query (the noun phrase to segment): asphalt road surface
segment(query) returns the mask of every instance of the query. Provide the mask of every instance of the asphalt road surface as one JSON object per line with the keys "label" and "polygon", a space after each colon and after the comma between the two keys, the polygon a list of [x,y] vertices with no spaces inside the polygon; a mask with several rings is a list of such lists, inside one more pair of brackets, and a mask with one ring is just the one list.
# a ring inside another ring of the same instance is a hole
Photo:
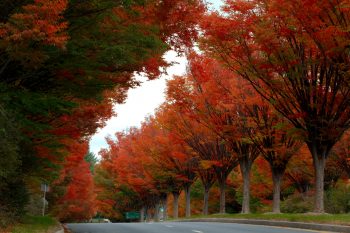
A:
{"label": "asphalt road surface", "polygon": [[67,224],[68,228],[74,233],[305,233],[316,232],[318,231],[303,230],[287,228],[273,227],[254,225],[243,224],[223,223],[185,222],[165,222],[161,223],[98,223],[76,224]]}

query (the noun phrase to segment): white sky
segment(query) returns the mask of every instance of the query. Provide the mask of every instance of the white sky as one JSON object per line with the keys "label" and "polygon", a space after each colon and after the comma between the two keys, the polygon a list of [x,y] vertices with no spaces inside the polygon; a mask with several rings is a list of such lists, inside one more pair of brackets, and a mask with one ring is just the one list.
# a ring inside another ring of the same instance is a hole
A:
{"label": "white sky", "polygon": [[125,130],[133,126],[139,127],[146,116],[153,114],[155,109],[164,102],[165,98],[164,93],[166,86],[166,80],[175,75],[182,75],[185,73],[186,65],[186,59],[182,57],[177,57],[176,52],[170,51],[165,54],[165,59],[169,62],[176,62],[179,64],[175,64],[167,69],[167,75],[164,75],[158,79],[151,81],[146,81],[146,77],[138,76],[137,79],[143,81],[142,85],[134,89],[130,89],[128,92],[128,97],[125,104],[119,104],[115,105],[114,110],[117,114],[117,117],[113,117],[108,121],[106,122],[106,126],[98,131],[90,140],[90,151],[96,154],[103,148],[107,147],[105,139],[106,136],[114,136],[116,132]]}
{"label": "white sky", "polygon": [[[166,86],[166,80],[169,79],[175,75],[181,75],[185,74],[187,60],[183,57],[178,57],[174,51],[169,51],[164,56],[168,62],[175,62],[177,63],[167,69],[167,75],[164,75],[158,79],[151,81],[147,81],[143,76],[138,76],[137,79],[143,81],[142,85],[134,89],[130,89],[128,92],[128,98],[124,104],[115,105],[114,109],[118,116],[112,118],[106,122],[106,126],[98,131],[95,135],[93,135],[90,141],[90,151],[97,155],[100,150],[107,147],[107,144],[105,139],[108,135],[114,137],[116,132],[125,130],[131,127],[139,127],[146,116],[153,114],[157,107],[164,102],[165,98],[164,93]],[[207,0],[208,4],[210,2],[215,9],[219,9],[219,7],[222,3],[222,0]]]}

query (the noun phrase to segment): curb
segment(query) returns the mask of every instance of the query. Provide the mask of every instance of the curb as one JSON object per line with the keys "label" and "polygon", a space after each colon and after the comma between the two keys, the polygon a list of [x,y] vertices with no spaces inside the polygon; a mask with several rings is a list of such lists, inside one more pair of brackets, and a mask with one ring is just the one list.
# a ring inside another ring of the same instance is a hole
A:
{"label": "curb", "polygon": [[64,229],[63,228],[59,230],[54,233],[64,233]]}
{"label": "curb", "polygon": [[54,233],[64,233],[64,228],[60,223],[60,230],[59,230]]}
{"label": "curb", "polygon": [[336,232],[349,233],[350,233],[350,226],[337,225],[327,224],[319,224],[313,223],[297,222],[281,221],[271,220],[267,220],[245,219],[236,219],[216,218],[202,218],[198,219],[194,219],[178,220],[175,222],[209,222],[232,223],[245,224],[258,225],[273,226],[282,227],[295,228],[311,230]]}

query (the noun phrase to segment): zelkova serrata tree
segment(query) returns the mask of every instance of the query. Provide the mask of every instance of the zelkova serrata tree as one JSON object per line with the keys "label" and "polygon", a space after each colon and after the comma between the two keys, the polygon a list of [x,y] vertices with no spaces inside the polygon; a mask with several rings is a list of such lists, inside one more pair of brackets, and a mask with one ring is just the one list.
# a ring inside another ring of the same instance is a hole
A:
{"label": "zelkova serrata tree", "polygon": [[[185,167],[184,173],[186,180],[183,185],[185,193],[186,207],[185,216],[188,217],[191,215],[190,194],[191,190],[191,186],[199,174],[201,174],[197,171],[202,169],[198,165],[199,161],[199,157],[197,151],[193,148],[191,146],[187,141],[191,138],[189,134],[192,134],[192,129],[188,118],[183,118],[177,108],[173,108],[176,106],[170,105],[163,105],[158,111],[157,116],[158,116],[157,120],[162,126],[165,129],[172,134],[175,139],[185,144],[191,149],[186,153],[190,153],[192,157]],[[213,183],[213,177],[212,175],[200,177],[203,178],[209,178],[204,180],[209,183]],[[187,168],[191,168],[190,170]]]}
{"label": "zelkova serrata tree", "polygon": [[253,124],[257,125],[257,130],[254,135],[250,135],[252,140],[259,148],[262,156],[268,163],[271,169],[273,185],[273,202],[272,213],[280,213],[280,203],[281,183],[288,164],[291,158],[298,153],[303,143],[298,139],[296,135],[292,135],[288,134],[288,125],[284,124],[285,119],[277,114],[265,100],[259,99],[249,108],[250,114],[250,118]]}
{"label": "zelkova serrata tree", "polygon": [[[150,159],[147,163],[147,169],[154,178],[156,180],[158,189],[161,193],[160,198],[164,209],[163,214],[164,214],[163,219],[166,219],[167,209],[167,197],[169,193],[172,193],[174,198],[174,217],[177,218],[178,214],[178,196],[182,189],[192,183],[195,176],[194,174],[196,158],[193,157],[193,153],[178,140],[171,136],[170,132],[164,129],[160,123],[159,119],[151,117],[147,119],[142,126],[141,129],[140,139],[137,145],[139,149],[140,153],[146,153]],[[162,116],[158,113],[157,117]]]}
{"label": "zelkova serrata tree", "polygon": [[[225,190],[227,177],[234,167],[237,166],[237,160],[232,151],[230,151],[225,142],[217,133],[209,128],[207,124],[202,122],[209,120],[205,114],[209,114],[205,110],[208,106],[207,97],[214,93],[209,90],[203,91],[201,86],[197,84],[189,73],[187,77],[179,77],[168,83],[168,88],[167,99],[172,103],[172,107],[178,110],[178,122],[182,122],[182,125],[186,128],[180,132],[182,132],[182,136],[187,143],[197,152],[200,159],[199,163],[206,169],[200,169],[199,174],[200,177],[204,186],[204,208],[203,213],[207,215],[207,201],[209,193],[209,189],[216,179],[220,187],[220,212],[225,214]],[[210,96],[214,99],[218,96],[217,95]],[[203,80],[207,78],[202,76]]]}
{"label": "zelkova serrata tree", "polygon": [[[218,139],[216,135],[199,125],[194,121],[187,129],[190,129],[189,134],[184,140],[193,150],[197,152],[199,158],[200,158],[198,162],[199,168],[197,171],[199,177],[203,185],[204,190],[203,211],[203,215],[208,215],[208,209],[209,193],[210,189],[213,185],[217,179],[216,175],[216,171],[215,167],[221,167],[220,162],[216,159],[223,153],[230,153],[225,150],[225,145],[222,144],[220,139]],[[221,184],[220,189],[221,193],[225,193],[225,184],[227,176],[224,178],[223,185],[221,181],[220,184]],[[225,201],[224,197],[222,201]]]}
{"label": "zelkova serrata tree", "polygon": [[138,197],[138,208],[140,209],[144,206],[144,211],[147,215],[148,218],[150,218],[152,209],[153,211],[155,220],[159,220],[159,214],[158,209],[154,208],[158,206],[160,198],[160,191],[157,186],[157,182],[147,168],[147,163],[150,158],[144,153],[140,154],[137,145],[140,138],[140,131],[136,129],[132,129],[126,134],[118,134],[118,142],[114,142],[118,145],[119,149],[116,154],[113,154],[114,160],[114,165],[118,175],[118,182],[127,186],[137,193]]}
{"label": "zelkova serrata tree", "polygon": [[349,54],[349,13],[347,1],[310,0],[296,1],[292,0],[244,1],[227,1],[223,9],[224,15],[213,14],[207,17],[202,23],[206,43],[202,46],[209,53],[226,63],[229,68],[250,82],[257,91],[274,106],[276,110],[290,121],[303,137],[312,155],[315,172],[315,184],[316,194],[314,211],[320,213],[324,212],[324,175],[325,163],[330,151],[346,129],[350,127],[350,117]]}
{"label": "zelkova serrata tree", "polygon": [[[249,201],[250,173],[251,167],[254,161],[260,153],[258,148],[249,138],[249,133],[254,130],[254,125],[248,124],[247,117],[247,113],[244,108],[244,104],[239,99],[247,94],[239,88],[245,87],[243,86],[237,87],[233,81],[235,80],[231,73],[214,60],[207,57],[189,53],[189,59],[190,63],[187,77],[178,80],[178,84],[174,85],[168,92],[173,96],[173,99],[185,96],[189,96],[187,100],[178,101],[183,110],[187,105],[187,114],[192,114],[191,117],[210,132],[220,139],[219,143],[230,149],[231,153],[218,154],[216,160],[220,166],[214,166],[218,178],[222,180],[220,183],[223,185],[228,175],[238,163],[240,166],[244,183],[242,213],[249,213]],[[224,203],[222,203],[219,211],[224,212]],[[183,89],[178,88],[180,83]],[[220,195],[224,198],[224,192]]]}
{"label": "zelkova serrata tree", "polygon": [[[292,131],[292,127],[283,116],[274,110],[270,103],[260,96],[246,80],[235,77],[232,83],[232,88],[228,89],[239,107],[239,113],[246,119],[242,121],[247,125],[251,127],[246,136],[258,147],[261,155],[268,163],[271,170],[273,185],[273,207],[272,209],[274,213],[280,213],[280,202],[281,182],[289,161],[300,149],[303,143],[300,140],[300,136]],[[223,84],[219,81],[217,81],[219,85]]]}

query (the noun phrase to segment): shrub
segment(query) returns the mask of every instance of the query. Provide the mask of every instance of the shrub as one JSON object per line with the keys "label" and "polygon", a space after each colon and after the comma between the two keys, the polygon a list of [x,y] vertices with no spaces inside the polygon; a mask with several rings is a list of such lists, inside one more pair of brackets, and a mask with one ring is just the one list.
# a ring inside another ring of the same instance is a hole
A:
{"label": "shrub", "polygon": [[3,182],[0,191],[0,228],[5,227],[19,220],[25,213],[25,206],[28,200],[28,194],[25,186],[23,181],[13,178],[15,179],[11,181]]}
{"label": "shrub", "polygon": [[350,194],[349,196],[350,191],[350,187],[345,184],[344,182],[340,181],[335,185],[337,186],[328,189],[325,193],[325,209],[327,213],[337,214],[340,213],[349,213],[350,211]]}
{"label": "shrub", "polygon": [[312,211],[313,208],[314,198],[308,195],[304,195],[297,193],[299,194],[294,194],[290,196],[285,200],[281,202],[281,212],[288,213],[304,213]]}

